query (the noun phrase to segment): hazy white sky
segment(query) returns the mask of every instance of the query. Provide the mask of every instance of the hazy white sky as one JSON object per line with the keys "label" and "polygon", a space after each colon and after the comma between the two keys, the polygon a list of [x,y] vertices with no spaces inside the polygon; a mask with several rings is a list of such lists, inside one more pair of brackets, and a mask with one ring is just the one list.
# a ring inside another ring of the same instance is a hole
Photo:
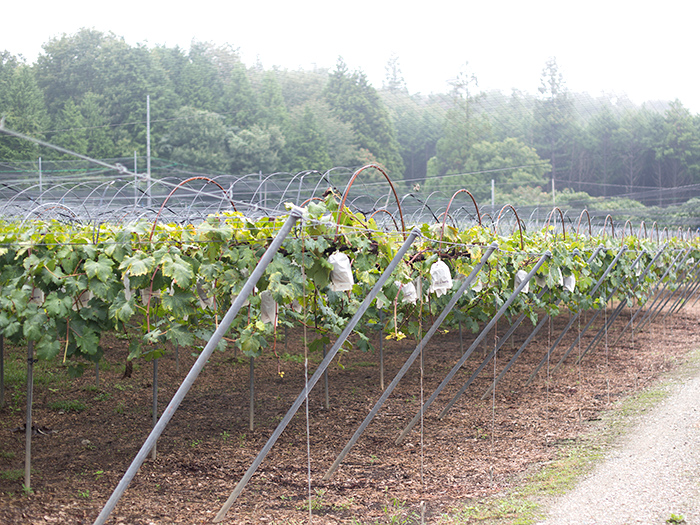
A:
{"label": "hazy white sky", "polygon": [[362,69],[376,87],[381,87],[387,61],[396,54],[410,92],[447,92],[447,82],[458,74],[468,62],[482,89],[497,88],[509,92],[513,87],[533,94],[539,85],[541,72],[547,59],[555,55],[569,89],[597,95],[603,92],[626,93],[635,103],[659,99],[679,99],[694,113],[700,113],[700,73],[698,69],[698,33],[700,4],[688,0],[644,1],[591,0],[584,2],[551,1],[435,0],[428,2],[408,2],[356,0],[350,2],[270,0],[173,2],[124,0],[115,2],[37,0],[25,2],[6,2],[1,11],[0,49],[20,54],[32,63],[47,40],[86,27],[123,36],[128,43],[162,44],[187,48],[193,39],[237,47],[247,66],[259,60],[266,69],[276,65],[287,69],[333,66],[341,55],[351,69]]}

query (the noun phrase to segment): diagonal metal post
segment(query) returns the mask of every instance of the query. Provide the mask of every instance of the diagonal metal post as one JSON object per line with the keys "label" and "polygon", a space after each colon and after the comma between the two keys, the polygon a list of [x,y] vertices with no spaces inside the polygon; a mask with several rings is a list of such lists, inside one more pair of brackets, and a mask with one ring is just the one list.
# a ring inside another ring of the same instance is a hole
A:
{"label": "diagonal metal post", "polygon": [[[610,317],[600,329],[596,335],[590,342],[585,350],[576,360],[576,364],[579,364],[586,355],[595,349],[605,334],[611,327],[626,305],[627,301],[627,297],[625,300],[621,301]],[[664,244],[644,270],[635,280],[631,288],[629,297],[639,284],[646,276],[649,271],[653,266],[661,255],[667,246],[667,244]]]}
{"label": "diagonal metal post", "polygon": [[[517,359],[538,333],[549,319],[549,314],[545,314],[543,317],[515,354],[509,361],[501,372],[482,396],[480,400],[484,400],[490,394]],[[585,264],[589,265],[603,248],[599,245],[593,252]],[[561,299],[557,299],[554,306],[557,306],[561,301]]]}
{"label": "diagonal metal post", "polygon": [[239,294],[224,317],[214,333],[166,408],[132,463],[98,516],[93,525],[103,525],[143,463],[191,387],[220,341],[228,330],[234,319],[264,273],[267,267],[298,219],[302,217],[302,208],[294,207],[287,219],[274,239],[263,255]]}
{"label": "diagonal metal post", "polygon": [[700,269],[698,269],[697,276],[694,282],[691,286],[690,289],[685,298],[678,307],[676,311],[677,313],[681,310],[687,305],[688,305],[700,288]]}
{"label": "diagonal metal post", "polygon": [[[473,348],[468,349],[465,355],[469,358],[469,355],[476,347],[482,339],[484,339],[519,294],[535,275],[540,268],[552,255],[550,252],[546,252],[529,272],[523,281],[513,292],[503,305],[484,328],[481,333],[472,344]],[[495,355],[498,348],[495,348],[492,353],[472,376],[449,401],[438,417],[442,419],[467,389],[471,383],[486,365],[492,356]],[[427,407],[435,400],[449,380],[445,380],[430,397],[413,419],[404,430],[399,437],[400,441],[408,434],[421,417]],[[462,365],[467,360],[463,357]]]}
{"label": "diagonal metal post", "polygon": [[[452,405],[475,380],[506,342],[510,338],[526,316],[523,312],[514,322],[504,336],[499,339],[496,345],[484,359],[477,369],[472,374],[462,388],[452,399],[442,411],[438,417],[442,419],[446,414]],[[549,289],[546,285],[540,292],[537,297],[538,301]]]}
{"label": "diagonal metal post", "polygon": [[[664,285],[660,293],[656,296],[637,327],[637,331],[641,331],[649,322],[653,320],[666,303],[672,292],[667,290],[672,283],[669,279],[664,284]],[[688,248],[684,253],[683,258],[675,265],[669,267],[660,280],[661,282],[669,275],[673,268],[673,266],[682,267],[692,251]]]}
{"label": "diagonal metal post", "polygon": [[497,244],[492,244],[487,248],[480,261],[472,270],[459,289],[455,292],[446,306],[426,334],[406,361],[365,419],[355,432],[349,441],[323,477],[324,482],[329,480],[347,454],[354,445],[369,424],[378,412],[383,404],[403,377],[418,356],[422,355],[424,347],[434,334],[457,302],[469,287],[474,279],[493,252],[497,248]]}
{"label": "diagonal metal post", "polygon": [[[682,288],[682,282],[687,276],[689,272],[684,270],[680,279],[677,278],[674,282],[676,286],[675,288],[667,297],[660,308],[651,316],[648,322],[650,323],[655,321],[655,320],[669,303],[676,295],[677,293],[681,292]],[[699,260],[696,265],[700,264]]]}
{"label": "diagonal metal post", "polygon": [[[602,308],[598,309],[580,332],[567,350],[562,356],[556,366],[552,369],[552,373],[555,373],[562,365],[587,331],[600,314],[602,312],[606,311],[608,302],[612,299],[621,285],[616,285],[609,294],[605,295]],[[633,270],[640,260],[642,256],[647,252],[644,249],[635,260],[629,268]]]}
{"label": "diagonal metal post", "polygon": [[407,237],[404,243],[386,268],[344,329],[315,372],[266,443],[235,488],[214,519],[215,524],[222,521],[233,504],[286,427],[334,358],[340,348],[369,307],[371,303],[382,288],[411,245],[420,234],[420,230],[415,227]]}
{"label": "diagonal metal post", "polygon": [[685,307],[695,295],[700,287],[700,270],[699,268],[692,283],[688,286],[688,290],[684,298],[677,307],[676,312],[679,311]]}
{"label": "diagonal metal post", "polygon": [[[668,316],[676,311],[681,304],[685,301],[689,294],[694,288],[695,283],[698,281],[700,270],[699,271],[700,263],[700,259],[695,265],[681,280],[679,287],[681,291],[678,298],[662,319],[662,324]],[[683,281],[689,281],[689,284],[683,285]]]}
{"label": "diagonal metal post", "polygon": [[[660,279],[658,279],[653,289],[648,295],[648,297],[655,296],[657,290],[666,277],[678,260],[683,254],[685,252],[680,251],[668,267]],[[636,312],[630,319],[616,340],[613,344],[614,347],[619,341],[622,337],[626,331],[628,327],[632,326],[634,321],[637,317],[642,311],[643,305],[640,305]],[[662,290],[665,289],[666,284],[665,284]],[[652,303],[655,302],[656,298]]]}
{"label": "diagonal metal post", "polygon": [[551,257],[551,252],[548,251],[543,254],[535,265],[519,285],[515,289],[490,321],[484,328],[466,352],[457,362],[430,397],[426,401],[411,421],[401,433],[396,441],[397,445],[401,443],[414,426],[421,418],[428,407],[434,402],[437,397],[462,366],[468,358],[495,325],[498,320],[504,313],[533,277],[546,260]]}
{"label": "diagonal metal post", "polygon": [[[554,343],[546,353],[536,368],[531,374],[525,386],[528,386],[535,378],[539,371],[550,358],[552,354],[576,320],[580,317],[581,312],[579,311],[571,317],[564,329]],[[624,246],[617,254],[614,259],[606,269],[603,274],[598,280],[589,294],[591,296],[593,296],[621,257],[627,250]]]}

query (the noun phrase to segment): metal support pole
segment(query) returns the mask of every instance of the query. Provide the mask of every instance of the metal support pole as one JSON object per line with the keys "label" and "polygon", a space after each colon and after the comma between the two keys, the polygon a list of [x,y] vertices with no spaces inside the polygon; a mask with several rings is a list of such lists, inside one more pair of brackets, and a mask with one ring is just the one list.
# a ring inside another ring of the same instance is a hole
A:
{"label": "metal support pole", "polygon": [[26,408],[25,439],[25,460],[24,491],[28,493],[31,489],[31,449],[32,427],[33,382],[34,352],[34,342],[29,340],[27,346],[27,385]]}
{"label": "metal support pole", "polygon": [[[659,286],[664,280],[673,267],[684,252],[680,251],[676,256],[664,273],[660,279],[658,279],[653,289],[648,295],[648,297],[654,296]],[[642,311],[643,305],[640,306],[635,313],[630,319],[616,340],[613,344],[614,347],[624,334],[628,327],[633,326],[633,322]],[[664,285],[664,290],[666,285]],[[639,330],[639,327],[636,329]]]}
{"label": "metal support pole", "polygon": [[[490,394],[517,359],[534,338],[545,325],[549,318],[549,314],[546,313],[523,343],[501,372],[482,396],[480,400],[484,400]],[[586,265],[590,265],[594,259],[603,248],[598,245],[586,262]],[[557,299],[554,306],[557,306],[561,301],[561,299]],[[577,253],[576,249],[573,253]]]}
{"label": "metal support pole", "polygon": [[38,159],[38,164],[39,186],[39,205],[43,204],[43,182],[42,163],[42,159],[40,156]]}
{"label": "metal support pole", "polygon": [[[626,298],[623,302],[622,300],[616,309],[604,325],[598,332],[581,355],[576,359],[576,364],[580,363],[582,360],[589,352],[594,350],[602,339],[604,334],[607,332],[620,314],[626,304]],[[635,280],[631,289],[631,292],[635,290],[639,284],[656,262],[666,248],[667,244],[664,244],[644,270]]]}
{"label": "metal support pole", "polygon": [[421,232],[415,227],[408,236],[403,244],[363,301],[311,378],[268,440],[263,448],[248,469],[214,519],[215,524],[222,521],[233,504],[277,440],[305,400],[310,392],[322,376],[342,345],[355,327],[403,257]]}
{"label": "metal support pole", "polygon": [[[158,359],[153,359],[152,404],[152,427],[155,428],[158,420]],[[155,442],[151,451],[151,456],[152,460],[156,460],[157,456],[157,442]]]}
{"label": "metal support pole", "polygon": [[[557,339],[543,357],[539,364],[531,374],[525,386],[528,386],[534,379],[539,371],[545,363],[547,363],[552,354],[571,327],[581,314],[580,311],[571,316],[571,317],[567,324]],[[593,296],[621,257],[628,249],[623,246],[617,254],[614,259],[606,269],[603,274],[598,280],[589,294],[591,296]]]}
{"label": "metal support pole", "polygon": [[[479,367],[475,370],[467,381],[459,391],[444,408],[438,417],[442,419],[456,401],[468,388],[502,347],[511,337],[515,331],[525,318],[526,316],[523,312],[517,318],[503,337],[499,338],[496,346],[484,359]],[[545,286],[536,297],[539,301],[545,293],[550,289]]]}
{"label": "metal support pole", "polygon": [[683,309],[693,298],[700,288],[700,269],[697,273],[697,276],[693,284],[691,285],[690,290],[687,294],[686,298],[681,303],[677,308],[676,313]]}
{"label": "metal support pole", "polygon": [[254,374],[254,358],[250,356],[249,361],[249,392],[250,396],[249,401],[249,428],[251,432],[254,430],[254,405],[255,397]]}
{"label": "metal support pole", "polygon": [[139,189],[138,185],[139,183],[137,165],[137,153],[138,152],[134,151],[134,206],[136,206],[138,202],[138,193]]}
{"label": "metal support pole", "polygon": [[[329,389],[328,370],[326,369],[323,374],[324,390],[324,406],[326,410],[330,410],[329,393]],[[327,352],[325,343],[323,343],[322,346],[323,356],[325,360]]]}
{"label": "metal support pole", "polygon": [[152,195],[151,166],[151,146],[150,123],[150,95],[147,95],[146,100],[146,116],[147,120],[146,133],[146,153],[147,165],[146,169],[147,173],[147,204],[148,208],[152,208]]}
{"label": "metal support pole", "polygon": [[[700,259],[695,265],[681,280],[678,290],[682,290],[678,298],[662,319],[662,324],[668,316],[670,314],[674,313],[679,306],[686,298],[691,290],[693,289],[694,285],[698,278],[698,268],[700,265]],[[687,280],[690,281],[690,285],[683,286],[683,281]]]}
{"label": "metal support pole", "polygon": [[[429,406],[434,402],[437,397],[462,366],[466,360],[486,336],[494,327],[500,318],[534,276],[542,265],[551,257],[551,252],[548,251],[543,254],[535,265],[523,280],[510,295],[498,311],[477,337],[467,351],[457,362],[438,387],[423,405],[411,421],[397,438],[396,443],[400,444],[411,430],[415,424],[419,421]],[[448,404],[442,415],[444,415],[467,388],[463,388]]]}
{"label": "metal support pole", "polygon": [[[659,294],[654,299],[651,306],[647,310],[637,328],[638,332],[642,330],[649,322],[655,318],[660,308],[663,308],[663,306],[672,292],[665,293],[671,282],[667,281]],[[681,268],[691,253],[691,249],[689,247],[685,252],[683,257],[677,266]],[[670,266],[660,280],[661,283],[672,270],[672,266]]]}
{"label": "metal support pole", "polygon": [[484,265],[493,252],[497,249],[497,245],[494,243],[487,248],[480,261],[472,270],[459,289],[455,292],[446,306],[423,338],[416,347],[387,388],[382,394],[375,405],[359,427],[324,476],[323,481],[329,480],[344,458],[356,442],[377,413],[383,404],[403,377],[418,356],[421,355],[426,344],[430,340],[449,313],[454,307],[457,302],[469,287]]}
{"label": "metal support pole", "polygon": [[383,344],[384,336],[384,321],[385,317],[383,312],[380,312],[379,316],[380,318],[380,327],[379,350],[379,357],[380,379],[380,389],[383,391],[385,388],[385,379],[384,356],[384,342]]}
{"label": "metal support pole", "polygon": [[[610,302],[621,285],[616,285],[609,294],[605,296],[603,306],[594,313],[583,329],[579,333],[566,352],[562,356],[556,366],[552,369],[552,373],[556,372],[563,364],[584,335],[603,310],[606,312],[608,300]],[[644,249],[633,262],[629,269],[633,270],[641,258],[646,252]],[[604,327],[607,327],[607,323]]]}
{"label": "metal support pole", "polygon": [[98,516],[93,525],[103,525],[137,472],[168,423],[221,340],[228,330],[234,319],[264,273],[268,265],[297,221],[302,217],[303,210],[295,206],[291,211],[289,216],[253,271],[214,333],[166,408],[152,431],[136,456],[125,474]]}
{"label": "metal support pole", "polygon": [[[677,286],[667,297],[663,304],[650,318],[649,322],[653,322],[664,309],[669,302],[675,297],[677,293],[681,291],[682,287],[679,283],[683,281],[687,276],[689,272],[684,272],[682,277],[680,280],[678,279],[674,282]],[[696,265],[700,264],[699,260]],[[666,315],[662,318],[665,319]],[[693,271],[695,268],[693,266]]]}

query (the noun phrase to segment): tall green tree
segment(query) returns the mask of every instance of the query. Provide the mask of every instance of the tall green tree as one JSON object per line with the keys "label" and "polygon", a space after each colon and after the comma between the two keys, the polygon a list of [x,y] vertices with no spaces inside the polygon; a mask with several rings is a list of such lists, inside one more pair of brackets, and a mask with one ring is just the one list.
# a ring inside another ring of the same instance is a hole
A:
{"label": "tall green tree", "polygon": [[191,45],[187,60],[181,72],[181,77],[179,81],[179,95],[183,104],[198,109],[209,111],[216,111],[220,105],[224,90],[224,83],[214,62],[212,56],[214,49],[213,44],[193,41]]}
{"label": "tall green tree", "polygon": [[229,170],[234,174],[241,175],[253,173],[272,173],[280,170],[281,162],[281,156],[285,143],[285,139],[281,130],[275,126],[262,127],[255,125],[249,129],[240,130],[236,133],[231,133],[228,138],[228,145],[231,161]]}
{"label": "tall green tree", "polygon": [[117,156],[114,143],[112,139],[108,122],[104,115],[103,109],[99,102],[99,97],[93,93],[89,92],[84,95],[80,105],[80,110],[83,117],[86,128],[85,133],[88,143],[87,150],[87,155],[94,158],[101,159]]}
{"label": "tall green tree", "polygon": [[683,185],[700,180],[700,133],[689,110],[683,106],[681,102],[676,99],[664,115],[664,120],[662,140],[655,148],[657,158],[663,165],[664,175],[660,185],[670,188],[677,188]]}
{"label": "tall green tree", "polygon": [[293,116],[291,126],[287,135],[286,150],[290,156],[286,163],[286,170],[293,173],[305,170],[314,170],[323,171],[332,168],[330,156],[328,152],[328,141],[319,125],[310,105],[304,107],[302,111],[299,107]]}
{"label": "tall green tree", "polygon": [[427,178],[424,192],[443,191],[447,197],[462,188],[469,190],[478,200],[483,201],[489,197],[491,189],[491,180],[495,181],[499,193],[504,194],[515,192],[522,186],[545,186],[547,181],[545,175],[551,168],[548,161],[539,157],[534,149],[515,138],[508,138],[503,141],[490,142],[482,141],[472,145],[469,155],[463,162],[463,172]]}
{"label": "tall green tree", "polygon": [[[53,127],[55,130],[49,138],[50,142],[57,145],[83,155],[87,155],[89,143],[88,140],[85,120],[78,106],[69,98],[60,113],[53,119]],[[75,158],[74,156],[54,151],[49,156],[52,158],[71,160]]]}
{"label": "tall green tree", "polygon": [[588,124],[587,129],[590,140],[592,163],[598,180],[602,185],[600,193],[605,196],[611,193],[610,185],[621,169],[620,154],[616,140],[620,124],[619,119],[613,113],[609,105],[604,105],[599,112],[592,117]]}
{"label": "tall green tree", "polygon": [[486,114],[477,111],[476,103],[483,97],[478,91],[478,82],[476,76],[465,68],[454,82],[451,95],[452,103],[446,115],[442,137],[437,142],[435,155],[428,164],[427,173],[427,179],[436,176],[463,173],[470,171],[469,159],[473,145],[479,142],[489,140],[491,135],[490,123]]}
{"label": "tall green tree", "polygon": [[231,160],[228,149],[228,144],[230,133],[227,129],[221,116],[212,112],[185,106],[176,113],[176,118],[171,121],[164,136],[157,147],[159,155],[190,166],[217,171],[224,171],[228,169]]}
{"label": "tall green tree", "polygon": [[621,117],[618,128],[614,131],[614,141],[617,146],[621,166],[620,175],[620,181],[625,187],[626,192],[631,192],[641,183],[650,147],[649,120],[647,110],[625,110]]}
{"label": "tall green tree", "polygon": [[393,124],[396,131],[396,136],[405,170],[404,179],[409,187],[417,189],[425,182],[428,160],[435,155],[437,142],[442,134],[445,113],[439,102],[433,97],[420,96],[420,94],[410,95],[408,90],[398,61],[398,57],[394,55],[389,60],[385,68],[386,75],[380,95],[389,112]]}
{"label": "tall green tree", "polygon": [[369,83],[365,74],[360,71],[349,72],[345,63],[340,57],[324,91],[325,98],[335,115],[342,121],[351,125],[357,146],[365,152],[363,160],[373,160],[384,166],[392,180],[402,180],[404,170],[395,131],[386,108],[383,104],[377,92]]}
{"label": "tall green tree", "polygon": [[572,102],[555,58],[549,58],[542,72],[539,94],[534,110],[533,138],[536,149],[541,157],[549,159],[552,167],[552,178],[560,180],[570,181],[572,177],[571,163],[572,145],[572,137],[575,127],[575,123]]}
{"label": "tall green tree", "polygon": [[327,149],[331,160],[330,164],[334,167],[349,167],[356,166],[361,163],[361,154],[351,124],[340,120],[332,110],[325,100],[314,99],[307,102],[303,108],[308,108],[312,113],[321,133],[325,138],[327,142]]}
{"label": "tall green tree", "polygon": [[261,109],[257,94],[256,94],[248,77],[245,66],[241,63],[237,63],[231,68],[230,77],[224,87],[224,91],[220,107],[220,112],[225,118],[225,123],[235,131],[253,126],[258,119]]}
{"label": "tall green tree", "polygon": [[289,119],[289,115],[282,92],[281,87],[277,80],[275,71],[266,71],[263,76],[258,97],[260,105],[260,111],[256,123],[265,126],[277,126],[283,129],[287,127]]}
{"label": "tall green tree", "polygon": [[[44,138],[44,134],[48,121],[42,93],[38,86],[32,69],[28,66],[5,54],[2,58],[0,73],[1,90],[0,99],[0,118],[3,118],[6,128],[40,139]],[[37,144],[27,140],[8,136],[0,132],[0,159],[7,160],[35,160],[40,154],[40,149]]]}
{"label": "tall green tree", "polygon": [[44,47],[44,52],[38,57],[36,67],[37,81],[44,92],[49,113],[53,119],[57,116],[69,98],[79,105],[83,97],[90,92],[99,97],[99,102],[110,125],[112,138],[119,155],[131,155],[134,151],[145,152],[146,121],[146,97],[151,96],[151,115],[154,125],[150,134],[156,139],[162,131],[164,124],[174,113],[177,99],[166,74],[156,57],[144,46],[129,47],[122,38],[88,29],[83,29],[74,35],[66,35],[50,40]]}

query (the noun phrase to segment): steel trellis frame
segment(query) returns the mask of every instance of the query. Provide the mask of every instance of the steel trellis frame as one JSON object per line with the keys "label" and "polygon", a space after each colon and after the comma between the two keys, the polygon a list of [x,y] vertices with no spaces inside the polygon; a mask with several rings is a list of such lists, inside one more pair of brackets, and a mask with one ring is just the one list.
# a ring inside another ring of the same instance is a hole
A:
{"label": "steel trellis frame", "polygon": [[323,477],[324,482],[329,480],[347,454],[354,445],[403,377],[413,363],[423,351],[425,347],[454,306],[471,284],[491,255],[497,248],[497,244],[492,244],[486,249],[479,263],[475,266],[457,291],[453,295],[448,303],[431,327],[401,368],[354,434]]}
{"label": "steel trellis frame", "polygon": [[95,521],[93,525],[103,525],[143,463],[189,390],[209,359],[218,344],[228,330],[234,319],[270,263],[294,225],[303,216],[303,211],[299,208],[294,208],[253,271],[214,333],[185,378],[124,475]]}
{"label": "steel trellis frame", "polygon": [[352,318],[348,323],[313,375],[288,411],[263,448],[248,469],[214,519],[215,524],[222,521],[233,504],[288,424],[296,413],[315,385],[322,376],[342,345],[366,311],[387,280],[406,253],[411,245],[420,234],[418,229],[414,228],[407,237],[403,244],[377,281],[372,289],[365,298]]}
{"label": "steel trellis frame", "polygon": [[396,439],[396,443],[400,444],[423,415],[425,411],[435,400],[440,393],[454,376],[468,358],[494,326],[519,294],[534,276],[542,265],[553,255],[548,251],[543,254],[535,265],[523,280],[515,289],[490,321],[461,358],[456,363],[434,392],[422,406],[419,411]]}
{"label": "steel trellis frame", "polygon": [[[521,354],[543,327],[549,318],[549,314],[545,313],[545,314],[511,359],[509,361],[501,372],[482,396],[480,400],[484,400],[489,395]],[[585,264],[589,265],[599,253],[603,250],[603,246],[597,246]],[[554,305],[556,306],[562,301],[558,298]]]}
{"label": "steel trellis frame", "polygon": [[[525,386],[528,386],[534,379],[539,371],[549,359],[554,351],[578,317],[581,315],[581,310],[571,317],[569,321],[555,342],[545,354],[539,364],[531,374]],[[622,256],[627,251],[627,247],[622,247],[618,252],[613,260],[596,283],[590,293],[591,297],[595,293]]]}

